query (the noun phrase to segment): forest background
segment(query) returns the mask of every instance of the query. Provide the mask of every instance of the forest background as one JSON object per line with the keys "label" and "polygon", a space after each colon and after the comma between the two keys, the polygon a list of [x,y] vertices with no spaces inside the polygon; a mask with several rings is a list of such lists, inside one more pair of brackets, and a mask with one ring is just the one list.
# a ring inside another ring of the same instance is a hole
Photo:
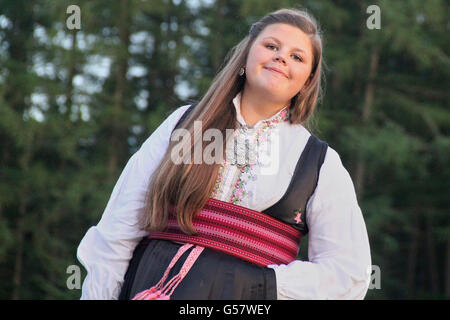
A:
{"label": "forest background", "polygon": [[[80,267],[84,279],[85,272],[76,257],[77,246],[90,226],[97,224],[120,174],[128,160],[166,117],[178,107],[199,99],[220,69],[229,50],[247,34],[250,26],[269,12],[284,7],[305,8],[316,17],[323,31],[326,84],[323,99],[317,107],[315,134],[338,151],[353,180],[369,235],[373,265],[379,267],[379,286],[369,290],[365,299],[446,299],[450,298],[449,156],[450,144],[449,75],[450,69],[449,50],[450,16],[448,0],[363,1],[175,0],[57,0],[0,0],[0,299],[79,299],[82,290],[68,288],[69,266]],[[70,16],[66,8],[76,4],[81,11],[80,28],[71,30],[67,23]],[[380,10],[380,29],[369,29],[367,8],[375,4]],[[302,245],[299,259],[307,259],[306,240]]]}

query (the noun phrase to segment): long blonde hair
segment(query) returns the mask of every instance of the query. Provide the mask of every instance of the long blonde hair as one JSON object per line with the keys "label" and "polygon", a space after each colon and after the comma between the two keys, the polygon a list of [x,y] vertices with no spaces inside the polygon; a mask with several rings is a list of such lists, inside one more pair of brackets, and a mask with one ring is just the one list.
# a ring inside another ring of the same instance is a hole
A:
{"label": "long blonde hair", "polygon": [[[308,125],[308,120],[314,112],[318,100],[322,94],[321,82],[322,74],[322,39],[316,20],[305,11],[297,9],[281,9],[267,15],[252,25],[249,34],[231,50],[225,59],[226,64],[213,80],[212,84],[197,105],[181,124],[180,128],[188,130],[191,136],[195,138],[194,131],[194,120],[202,122],[202,133],[211,128],[218,129],[226,137],[226,129],[237,129],[236,111],[232,103],[233,98],[242,90],[245,82],[245,76],[238,76],[239,69],[245,65],[250,48],[259,34],[270,24],[283,23],[297,27],[309,36],[313,50],[313,59],[310,83],[291,99],[290,114],[290,123]],[[170,207],[175,206],[178,224],[185,234],[196,234],[191,220],[195,215],[207,202],[213,191],[220,167],[218,163],[208,164],[203,161],[201,164],[190,163],[175,164],[171,159],[172,149],[177,142],[171,140],[166,152],[153,174],[150,180],[145,206],[141,212],[140,221],[141,227],[149,232],[162,231],[167,225]],[[194,145],[200,144],[205,148],[205,141],[191,139],[190,150],[194,150]],[[225,153],[225,140],[222,149]]]}

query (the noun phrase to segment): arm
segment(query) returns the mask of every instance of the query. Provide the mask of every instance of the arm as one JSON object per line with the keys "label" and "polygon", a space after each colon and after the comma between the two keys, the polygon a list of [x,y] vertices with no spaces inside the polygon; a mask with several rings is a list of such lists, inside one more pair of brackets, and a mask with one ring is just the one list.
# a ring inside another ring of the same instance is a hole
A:
{"label": "arm", "polygon": [[96,226],[91,227],[81,241],[77,251],[77,258],[87,271],[87,275],[83,283],[81,299],[117,299],[119,295],[126,271],[136,245],[143,236],[147,235],[146,231],[140,229],[137,223],[139,211],[144,205],[149,179],[167,149],[171,133],[177,122],[189,105],[186,105],[175,110],[153,133],[143,144],[139,150],[129,159],[116,184],[100,221]]}
{"label": "arm", "polygon": [[329,147],[323,164],[321,168],[317,187],[313,195],[308,202],[306,219],[309,227],[308,242],[308,253],[309,261],[296,260],[287,265],[269,266],[275,269],[277,283],[278,299],[363,299],[366,295],[370,279],[371,269],[371,263],[370,248],[365,223],[356,196],[351,177],[343,166],[340,158],[336,151]]}

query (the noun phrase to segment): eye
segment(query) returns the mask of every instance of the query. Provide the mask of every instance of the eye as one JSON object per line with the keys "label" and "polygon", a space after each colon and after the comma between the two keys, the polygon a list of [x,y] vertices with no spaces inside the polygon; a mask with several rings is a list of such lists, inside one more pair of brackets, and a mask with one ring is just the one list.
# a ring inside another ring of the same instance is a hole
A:
{"label": "eye", "polygon": [[304,60],[300,57],[296,55],[293,56],[299,61],[303,61]]}
{"label": "eye", "polygon": [[[297,60],[300,62],[304,61],[303,60],[300,56],[296,55],[292,55],[296,58],[293,58]],[[277,47],[271,44],[266,44],[265,47],[268,48],[272,50],[271,48],[276,48],[277,50]]]}

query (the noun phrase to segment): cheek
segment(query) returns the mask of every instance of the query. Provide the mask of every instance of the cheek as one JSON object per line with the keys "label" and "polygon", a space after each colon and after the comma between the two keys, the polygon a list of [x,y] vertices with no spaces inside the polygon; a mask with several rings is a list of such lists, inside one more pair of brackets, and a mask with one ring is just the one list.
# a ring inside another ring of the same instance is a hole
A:
{"label": "cheek", "polygon": [[249,57],[250,57],[247,62],[249,68],[251,69],[255,69],[262,68],[262,66],[266,65],[270,59],[271,58],[270,51],[266,50],[258,49],[254,49],[249,52]]}
{"label": "cheek", "polygon": [[310,68],[304,65],[299,65],[301,66],[297,66],[293,71],[293,77],[296,81],[301,82],[303,83],[308,77],[310,73]]}

